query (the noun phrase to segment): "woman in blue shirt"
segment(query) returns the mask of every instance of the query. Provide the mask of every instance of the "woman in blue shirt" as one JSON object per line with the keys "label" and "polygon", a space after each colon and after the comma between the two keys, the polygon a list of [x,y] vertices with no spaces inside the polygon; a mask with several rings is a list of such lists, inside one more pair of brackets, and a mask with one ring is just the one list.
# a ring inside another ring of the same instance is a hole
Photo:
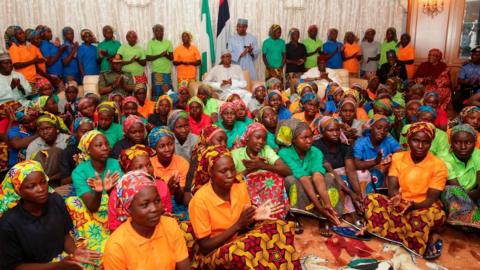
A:
{"label": "woman in blue shirt", "polygon": [[95,37],[92,31],[88,29],[83,29],[80,34],[82,39],[84,43],[79,47],[77,55],[77,59],[79,63],[79,70],[82,78],[87,75],[98,75],[100,71],[99,66],[97,60],[97,49],[95,45],[92,44],[96,42]]}
{"label": "woman in blue shirt", "polygon": [[74,29],[68,26],[62,29],[62,33],[64,41],[63,47],[64,45],[66,48],[63,53],[61,59],[62,59],[64,80],[66,81],[74,79],[78,84],[82,84],[80,73],[78,65],[77,54],[79,46],[78,42],[74,42]]}
{"label": "woman in blue shirt", "polygon": [[328,39],[323,45],[323,52],[328,55],[327,67],[333,69],[341,69],[343,66],[343,57],[342,59],[343,44],[339,42],[337,42],[338,30],[333,28],[328,31]]}

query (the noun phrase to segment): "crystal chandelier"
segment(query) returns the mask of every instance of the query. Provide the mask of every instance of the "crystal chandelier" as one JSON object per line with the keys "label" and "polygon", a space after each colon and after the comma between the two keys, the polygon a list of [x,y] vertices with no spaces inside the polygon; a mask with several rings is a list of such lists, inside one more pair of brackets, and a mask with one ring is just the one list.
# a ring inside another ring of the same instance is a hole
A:
{"label": "crystal chandelier", "polygon": [[427,15],[432,17],[432,18],[440,13],[444,10],[444,1],[442,0],[424,0],[423,7],[423,13],[427,14]]}

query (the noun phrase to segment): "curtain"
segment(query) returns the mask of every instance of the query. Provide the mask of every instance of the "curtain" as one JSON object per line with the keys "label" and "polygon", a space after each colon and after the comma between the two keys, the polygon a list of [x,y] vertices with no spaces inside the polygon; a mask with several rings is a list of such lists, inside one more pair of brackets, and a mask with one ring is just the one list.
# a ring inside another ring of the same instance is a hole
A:
{"label": "curtain", "polygon": [[[3,31],[10,25],[15,24],[27,28],[34,28],[39,24],[47,25],[52,28],[53,34],[61,38],[61,31],[64,26],[72,26],[75,30],[76,40],[81,42],[79,35],[80,30],[86,28],[90,29],[95,33],[98,40],[102,40],[101,30],[104,25],[108,24],[113,26],[118,40],[125,42],[125,33],[130,30],[135,30],[139,38],[139,44],[145,47],[148,41],[153,36],[151,27],[155,24],[160,23],[165,27],[165,38],[171,40],[175,47],[181,43],[181,33],[186,30],[190,31],[194,37],[193,43],[195,44],[200,30],[200,22],[201,0],[48,0],[11,0],[3,1],[0,13],[0,27]],[[293,27],[300,28],[301,40],[306,36],[308,25],[317,24],[319,28],[319,37],[325,41],[328,29],[334,27],[339,30],[338,41],[343,41],[343,36],[346,31],[352,31],[361,39],[366,28],[373,28],[377,30],[376,40],[380,41],[384,39],[386,29],[392,26],[396,28],[399,35],[402,31],[404,16],[406,12],[403,0],[263,0],[229,0],[232,34],[238,18],[245,18],[249,20],[248,32],[257,37],[260,46],[268,36],[268,28],[275,23],[282,26],[282,36],[288,43],[288,28]],[[216,34],[216,28],[219,0],[209,0],[211,11],[213,31]],[[257,59],[256,66],[259,77],[263,78],[264,66],[261,59]],[[5,46],[2,33],[0,40],[2,50]]]}

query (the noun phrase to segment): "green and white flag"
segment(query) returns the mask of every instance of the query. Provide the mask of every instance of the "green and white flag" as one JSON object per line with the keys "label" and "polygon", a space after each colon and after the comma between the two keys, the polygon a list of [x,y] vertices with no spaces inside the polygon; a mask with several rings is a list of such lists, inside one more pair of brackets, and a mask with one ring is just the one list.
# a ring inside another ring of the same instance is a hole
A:
{"label": "green and white flag", "polygon": [[215,61],[214,39],[211,20],[210,11],[208,0],[202,0],[201,17],[201,33],[199,39],[199,43],[201,54],[201,65],[199,75],[200,75],[199,79],[201,80],[204,73],[206,73],[212,66]]}

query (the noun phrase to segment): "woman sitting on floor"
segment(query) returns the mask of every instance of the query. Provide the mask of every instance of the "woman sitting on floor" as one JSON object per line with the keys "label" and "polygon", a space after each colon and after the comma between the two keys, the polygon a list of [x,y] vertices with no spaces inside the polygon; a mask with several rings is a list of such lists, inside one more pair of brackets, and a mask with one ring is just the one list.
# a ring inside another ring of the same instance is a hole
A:
{"label": "woman sitting on floor", "polygon": [[212,119],[212,123],[218,121],[218,116],[219,110],[221,103],[221,101],[217,99],[212,97],[212,92],[213,90],[211,86],[203,83],[199,85],[197,93],[197,97],[201,99],[204,105],[204,113]]}
{"label": "woman sitting on floor", "polygon": [[339,104],[339,111],[338,115],[342,121],[340,126],[342,130],[347,138],[349,144],[353,145],[356,139],[362,136],[364,121],[357,119],[357,102],[354,98],[350,97],[345,97]]}
{"label": "woman sitting on floor", "polygon": [[175,137],[175,153],[181,156],[188,161],[191,159],[192,151],[198,139],[198,136],[192,133],[190,128],[189,119],[189,114],[182,110],[175,110],[170,113],[167,121],[167,125],[170,130],[174,133]]}
{"label": "woman sitting on floor", "polygon": [[117,160],[122,150],[126,149],[133,146],[137,144],[146,144],[146,137],[147,133],[145,125],[143,119],[136,115],[130,115],[125,118],[122,125],[124,134],[124,138],[120,140],[114,145],[111,153],[111,157]]}
{"label": "woman sitting on floor", "polygon": [[200,134],[202,128],[208,126],[212,124],[212,120],[204,111],[204,103],[200,98],[195,96],[195,97],[190,98],[190,99],[187,103],[187,107],[189,114],[189,121],[191,132],[196,135]]}
{"label": "woman sitting on floor", "polygon": [[418,254],[423,255],[427,259],[432,259],[440,256],[442,248],[442,242],[434,233],[435,229],[439,229],[446,220],[446,216],[440,198],[440,194],[444,190],[447,179],[448,171],[444,162],[428,151],[435,135],[435,127],[432,123],[418,122],[411,125],[407,133],[407,137],[410,150],[394,154],[388,175],[388,197],[377,193],[369,194],[365,200],[365,217],[367,221],[366,230],[371,233],[376,234],[400,244]]}
{"label": "woman sitting on floor", "polygon": [[128,96],[123,99],[122,104],[122,114],[121,121],[122,125],[123,123],[128,116],[133,115],[137,116],[143,120],[146,125],[147,121],[138,111],[139,105],[138,100],[133,96]]}
{"label": "woman sitting on floor", "polygon": [[267,130],[267,135],[266,144],[271,147],[271,148],[277,152],[279,151],[279,147],[277,143],[276,142],[275,136],[276,128],[278,123],[277,119],[278,117],[276,112],[274,108],[269,106],[264,106],[259,110],[258,111],[256,117],[256,122],[258,122],[262,124]]}
{"label": "woman sitting on floor", "polygon": [[308,94],[303,95],[301,99],[300,100],[302,111],[297,113],[293,114],[292,118],[298,119],[307,123],[311,125],[313,121],[319,114],[319,101],[315,94],[311,93],[306,93]]}
{"label": "woman sitting on floor", "polygon": [[[162,216],[165,210],[154,179],[147,173],[143,171],[132,171],[123,176],[116,186],[117,206],[122,217],[127,220],[117,228],[107,241],[103,264],[106,269],[118,270],[125,269],[154,269],[187,270],[191,269],[188,255],[188,251],[183,234],[176,220],[170,217]],[[151,256],[153,251],[162,256]]]}
{"label": "woman sitting on floor", "polygon": [[[462,109],[458,117],[458,118],[457,122],[465,124],[468,124],[475,130],[477,139],[476,142],[476,148],[480,149],[480,131],[479,133],[480,127],[480,107],[476,106],[467,106]],[[448,129],[447,132],[449,139],[451,138],[451,129]]]}
{"label": "woman sitting on floor", "polygon": [[116,109],[115,108],[114,102],[101,102],[97,108],[98,114],[97,130],[104,134],[107,139],[109,146],[112,147],[119,141],[124,137],[123,128],[122,130],[122,125],[114,122]]}
{"label": "woman sitting on floor", "polygon": [[148,118],[148,123],[156,127],[161,126],[166,126],[167,124],[168,115],[173,109],[173,102],[171,98],[167,95],[161,95],[155,104],[155,108],[154,113],[149,115]]}
{"label": "woman sitting on floor", "polygon": [[470,228],[480,229],[479,205],[480,193],[480,161],[480,150],[475,148],[475,143],[477,139],[477,133],[469,124],[460,124],[451,129],[451,150],[444,156],[440,157],[446,164],[448,171],[448,183],[442,196],[442,200],[447,210],[448,217],[447,222],[452,225]]}
{"label": "woman sitting on floor", "polygon": [[77,246],[74,239],[70,233],[73,227],[72,221],[67,211],[64,201],[58,194],[49,192],[48,179],[39,162],[28,160],[18,163],[12,167],[1,185],[0,192],[0,246],[0,268],[5,269],[83,269],[81,263],[93,265],[97,264],[101,254]]}
{"label": "woman sitting on floor", "polygon": [[236,112],[237,112],[235,104],[231,102],[226,102],[221,105],[220,110],[220,116],[221,120],[217,122],[217,125],[224,130],[227,135],[227,148],[231,149],[236,141],[244,134],[246,129],[246,125],[242,122],[237,120]]}
{"label": "woman sitting on floor", "polygon": [[272,107],[276,110],[278,117],[278,121],[281,121],[292,118],[292,113],[286,108],[282,99],[282,95],[280,91],[276,90],[272,90],[268,93],[267,98],[267,105]]}
{"label": "woman sitting on floor", "polygon": [[[200,250],[194,261],[194,267],[201,269],[261,268],[278,269],[300,269],[299,254],[295,251],[294,242],[293,225],[280,220],[276,221],[272,217],[282,210],[282,205],[274,205],[268,202],[253,208],[246,183],[237,175],[232,157],[226,148],[221,146],[212,146],[204,150],[201,155],[202,163],[208,166],[200,168],[209,172],[210,181],[197,191],[190,202],[189,211],[193,228]],[[265,221],[255,225],[252,230],[248,228],[256,221]],[[274,258],[267,254],[278,254]],[[248,243],[257,243],[252,245]]]}

